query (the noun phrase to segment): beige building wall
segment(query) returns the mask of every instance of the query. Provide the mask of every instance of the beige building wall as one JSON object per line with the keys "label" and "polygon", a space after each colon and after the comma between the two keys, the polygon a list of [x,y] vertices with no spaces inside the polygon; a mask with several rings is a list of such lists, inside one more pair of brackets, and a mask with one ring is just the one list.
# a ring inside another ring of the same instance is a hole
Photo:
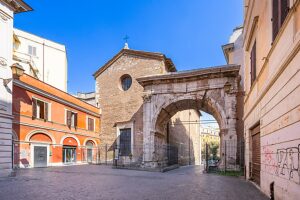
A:
{"label": "beige building wall", "polygon": [[14,31],[14,45],[13,58],[15,62],[19,62],[24,68],[26,73],[30,75],[63,91],[67,92],[67,59],[66,50],[65,46],[41,37],[32,34],[15,28]]}
{"label": "beige building wall", "polygon": [[200,130],[200,115],[199,111],[193,110],[187,110],[181,111],[176,113],[171,119],[169,123],[169,144],[176,146],[178,149],[178,160],[180,165],[200,165],[201,163]]}
{"label": "beige building wall", "polygon": [[[259,186],[266,195],[270,195],[270,186],[274,185],[274,189],[275,199],[299,199],[300,193],[300,159],[300,93],[300,56],[299,52],[300,46],[300,11],[299,0],[290,0],[290,10],[274,41],[272,38],[272,0],[261,0],[259,1],[245,1],[244,38],[244,55],[245,77],[244,87],[245,89],[245,101],[244,114],[246,146],[245,151],[246,174],[247,178],[252,178],[253,172],[253,159],[260,159],[260,182]],[[256,79],[251,85],[250,68],[251,60],[250,58],[251,50],[256,40]],[[259,149],[252,148],[253,144],[253,128],[257,126],[260,128],[260,144]],[[259,157],[252,152],[260,152]]]}

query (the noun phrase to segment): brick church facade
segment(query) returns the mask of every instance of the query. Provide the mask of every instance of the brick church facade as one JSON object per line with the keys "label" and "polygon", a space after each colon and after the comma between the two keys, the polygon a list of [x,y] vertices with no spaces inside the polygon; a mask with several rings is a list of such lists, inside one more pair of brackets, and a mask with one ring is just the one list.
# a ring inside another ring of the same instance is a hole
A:
{"label": "brick church facade", "polygon": [[[101,111],[101,129],[100,138],[103,144],[108,144],[111,151],[115,144],[120,146],[122,152],[119,153],[122,155],[139,154],[138,159],[142,160],[143,140],[143,87],[135,80],[138,78],[151,75],[158,75],[175,72],[176,69],[171,59],[167,58],[164,54],[151,52],[140,51],[124,48],[103,66],[93,74],[96,81],[96,100],[100,107]],[[190,149],[179,150],[179,163],[184,165],[190,162],[194,164],[200,164],[200,142],[198,129],[193,128],[190,134],[194,138],[193,145],[188,146],[189,139],[187,136],[187,128],[181,122],[181,127],[178,127],[178,133],[176,133],[176,128],[169,126],[173,133],[170,136],[170,140],[178,147],[184,143],[185,147]],[[180,117],[189,115],[191,120],[195,121],[200,120],[200,113],[192,111],[183,111],[174,116],[173,122],[178,122]],[[108,158],[112,160],[112,150]],[[192,157],[186,152],[192,152]]]}

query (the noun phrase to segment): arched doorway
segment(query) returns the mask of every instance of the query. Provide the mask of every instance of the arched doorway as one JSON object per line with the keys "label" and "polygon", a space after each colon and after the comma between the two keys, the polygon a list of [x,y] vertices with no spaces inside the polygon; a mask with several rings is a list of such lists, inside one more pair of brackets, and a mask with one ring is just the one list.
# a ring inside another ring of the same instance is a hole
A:
{"label": "arched doorway", "polygon": [[72,137],[66,137],[63,141],[63,163],[66,164],[71,164],[76,163],[77,159],[77,148],[78,144],[76,139]]}
{"label": "arched doorway", "polygon": [[221,140],[236,140],[237,136],[236,123],[237,119],[236,115],[237,109],[236,105],[237,101],[237,94],[239,90],[239,66],[226,66],[189,71],[156,76],[151,76],[140,78],[137,81],[144,87],[143,122],[144,156],[143,158],[144,166],[149,167],[156,167],[164,164],[164,159],[165,155],[161,154],[160,145],[167,144],[166,135],[166,128],[170,118],[180,111],[192,109],[197,111],[202,110],[212,115],[219,123]]}
{"label": "arched doorway", "polygon": [[[33,167],[47,167],[49,164],[50,149],[49,147],[51,143],[52,145],[52,140],[50,136],[44,133],[34,133],[29,139],[29,140],[31,144],[31,160]],[[23,161],[21,160],[21,162],[25,162]]]}

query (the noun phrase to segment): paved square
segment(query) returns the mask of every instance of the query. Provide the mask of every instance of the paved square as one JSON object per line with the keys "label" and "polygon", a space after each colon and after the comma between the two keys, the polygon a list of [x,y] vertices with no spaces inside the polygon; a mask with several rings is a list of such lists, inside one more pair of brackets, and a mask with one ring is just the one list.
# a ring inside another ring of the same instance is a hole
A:
{"label": "paved square", "polygon": [[24,199],[31,200],[82,200],[86,199],[101,200],[162,200],[167,200],[202,199],[209,200],[216,199],[220,200],[224,199],[233,200],[262,200],[269,199],[250,183],[244,180],[234,177],[228,177],[209,174],[202,174],[200,167],[184,167],[164,173],[114,169],[108,166],[86,165],[80,166],[59,167],[51,168],[37,168],[33,169],[19,170],[16,177],[0,179],[0,200],[20,200]]}

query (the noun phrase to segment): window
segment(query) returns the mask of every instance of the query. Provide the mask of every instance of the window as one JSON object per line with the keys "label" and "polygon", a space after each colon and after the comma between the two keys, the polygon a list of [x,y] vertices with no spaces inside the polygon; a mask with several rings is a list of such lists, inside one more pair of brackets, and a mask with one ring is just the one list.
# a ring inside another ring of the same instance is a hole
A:
{"label": "window", "polygon": [[87,127],[89,131],[94,131],[94,119],[88,117],[87,121],[88,125],[88,127]]}
{"label": "window", "polygon": [[125,91],[126,91],[131,87],[132,83],[132,78],[128,75],[123,75],[121,78],[121,82],[122,90]]}
{"label": "window", "polygon": [[34,47],[30,45],[28,47],[28,54],[34,56],[36,56],[36,47]]}
{"label": "window", "polygon": [[66,113],[67,113],[66,118],[66,123],[69,128],[74,127],[76,128],[77,126],[77,113],[73,112],[69,110],[67,110]]}
{"label": "window", "polygon": [[127,129],[120,129],[120,155],[123,156],[129,156],[131,153],[131,129],[129,128],[125,128]]}
{"label": "window", "polygon": [[256,79],[256,41],[255,41],[252,48],[250,57],[251,65],[250,74],[251,72],[251,87]]}
{"label": "window", "polygon": [[38,119],[45,119],[43,120],[48,121],[49,119],[50,114],[49,116],[50,109],[49,108],[49,103],[47,103],[41,100],[33,99],[32,100],[33,103],[32,108],[33,110],[32,111],[33,119],[37,118]]}
{"label": "window", "polygon": [[289,0],[273,0],[272,9],[272,15],[273,33],[273,41],[274,41],[279,31],[287,16],[289,11],[289,7],[290,5]]}

